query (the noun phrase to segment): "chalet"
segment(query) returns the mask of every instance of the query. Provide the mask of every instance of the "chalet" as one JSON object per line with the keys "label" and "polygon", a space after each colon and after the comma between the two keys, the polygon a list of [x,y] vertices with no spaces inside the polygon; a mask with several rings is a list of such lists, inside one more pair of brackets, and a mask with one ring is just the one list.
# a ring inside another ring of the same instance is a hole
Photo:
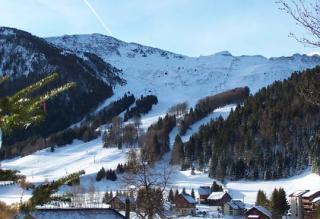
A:
{"label": "chalet", "polygon": [[200,186],[198,189],[199,199],[198,199],[201,204],[207,204],[209,195],[210,195],[211,191],[210,187],[208,186]]}
{"label": "chalet", "polygon": [[303,217],[304,212],[303,208],[302,199],[302,195],[310,191],[308,190],[298,190],[289,195],[290,203],[290,208],[289,212],[291,213],[291,218],[294,219],[302,219]]}
{"label": "chalet", "polygon": [[265,208],[261,206],[255,206],[251,208],[245,213],[245,218],[248,219],[271,219],[272,217],[272,213],[268,210]]}
{"label": "chalet", "polygon": [[318,190],[311,190],[302,195],[302,203],[304,214],[304,219],[310,219],[317,218],[315,214],[316,214],[316,207],[318,206],[317,203],[319,203],[320,193],[320,191]]}
{"label": "chalet", "polygon": [[223,191],[219,192],[213,192],[209,195],[208,200],[209,207],[210,206],[212,206],[217,208],[218,209],[223,210],[223,208],[226,203],[231,201],[232,199],[230,195],[227,191]]}
{"label": "chalet", "polygon": [[244,215],[245,211],[245,204],[240,200],[232,200],[224,204],[223,211],[225,215],[229,216],[233,216],[233,217],[237,216],[241,216]]}
{"label": "chalet", "polygon": [[196,213],[196,200],[191,196],[187,194],[183,194],[181,193],[175,198],[174,205],[175,203],[174,209],[176,213],[180,216],[184,216],[197,214]]}
{"label": "chalet", "polygon": [[291,207],[290,208],[291,218],[294,219],[302,219],[302,218],[306,219],[310,219],[317,218],[315,214],[316,214],[316,209],[319,207],[320,203],[320,191],[316,190],[299,190],[289,195]]}
{"label": "chalet", "polygon": [[108,202],[108,203],[112,209],[123,210],[125,210],[126,206],[126,199],[129,198],[130,204],[130,209],[135,209],[136,205],[136,202],[134,198],[123,195],[118,195],[114,197]]}

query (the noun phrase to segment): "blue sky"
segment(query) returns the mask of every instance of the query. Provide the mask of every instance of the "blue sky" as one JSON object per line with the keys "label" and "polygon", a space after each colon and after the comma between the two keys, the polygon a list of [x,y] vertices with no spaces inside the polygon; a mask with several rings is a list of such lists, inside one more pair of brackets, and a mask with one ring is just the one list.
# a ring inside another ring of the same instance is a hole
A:
{"label": "blue sky", "polygon": [[[302,28],[296,25],[294,21],[286,14],[278,9],[279,5],[275,4],[275,0],[86,0],[91,4],[114,37],[129,42],[135,42],[191,56],[208,55],[220,51],[227,50],[236,55],[251,55],[260,54],[268,57],[275,56],[291,55],[295,53],[308,53],[318,51],[317,48],[304,47],[293,39],[288,37],[289,33],[305,34]],[[85,2],[85,0],[0,0],[0,26],[8,26],[26,30],[38,36],[54,36],[68,34],[101,33],[110,35]]]}

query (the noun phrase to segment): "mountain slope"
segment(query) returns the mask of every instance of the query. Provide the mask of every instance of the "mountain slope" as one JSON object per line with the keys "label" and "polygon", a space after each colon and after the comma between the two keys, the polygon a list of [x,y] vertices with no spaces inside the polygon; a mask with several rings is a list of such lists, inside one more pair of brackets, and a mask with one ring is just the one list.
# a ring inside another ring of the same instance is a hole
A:
{"label": "mountain slope", "polygon": [[0,73],[4,73],[10,76],[10,81],[1,87],[1,96],[11,94],[28,85],[53,72],[58,72],[60,76],[59,80],[43,90],[45,91],[55,86],[63,84],[70,81],[76,82],[76,88],[61,95],[53,100],[47,102],[47,118],[45,122],[39,126],[30,128],[26,130],[20,130],[10,136],[5,136],[4,143],[8,145],[13,143],[30,137],[49,134],[65,128],[71,124],[81,119],[91,111],[96,108],[99,103],[113,94],[112,86],[125,82],[119,76],[121,71],[104,62],[101,58],[93,54],[88,53],[84,53],[80,56],[52,45],[40,38],[23,31],[11,28],[0,27]]}
{"label": "mountain slope", "polygon": [[176,54],[166,51],[141,45],[134,43],[127,43],[114,38],[98,34],[90,35],[76,35],[47,38],[46,40],[60,47],[80,54],[84,52],[93,52],[105,61],[122,70],[123,76],[127,81],[127,85],[118,89],[117,93],[122,93],[126,91],[130,91],[137,95],[151,93],[158,95],[159,103],[155,108],[155,113],[163,113],[173,104],[186,100],[193,106],[199,98],[237,87],[248,86],[253,93],[277,80],[281,80],[289,77],[293,71],[311,68],[320,63],[320,56],[309,56],[296,54],[290,57],[266,58],[262,56],[233,56],[228,52],[222,52],[209,56],[189,57]]}

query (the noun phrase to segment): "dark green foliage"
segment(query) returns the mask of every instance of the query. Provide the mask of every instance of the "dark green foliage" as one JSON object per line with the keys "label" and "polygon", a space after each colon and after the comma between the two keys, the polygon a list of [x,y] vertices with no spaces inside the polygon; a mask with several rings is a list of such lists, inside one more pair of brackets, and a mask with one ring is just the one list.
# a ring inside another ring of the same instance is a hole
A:
{"label": "dark green foliage", "polygon": [[248,86],[243,88],[238,88],[220,93],[213,96],[209,96],[199,100],[194,109],[192,107],[189,112],[189,113],[186,114],[183,119],[180,123],[180,135],[184,135],[189,127],[191,125],[195,122],[205,117],[216,109],[224,106],[230,104],[242,103],[243,102],[245,98],[249,96],[249,90]]}
{"label": "dark green foliage", "polygon": [[100,180],[104,178],[105,176],[106,178],[106,172],[104,168],[102,167],[98,172],[96,176],[96,181],[102,181]]}
{"label": "dark green foliage", "polygon": [[74,181],[80,179],[78,178],[86,172],[82,171],[78,171],[80,172],[73,173],[65,177],[59,179],[50,183],[43,184],[35,188],[32,193],[32,196],[28,202],[22,204],[21,209],[25,211],[28,211],[33,209],[38,205],[42,205],[47,203],[51,201],[52,199],[51,195],[58,191],[59,187],[65,184],[68,184],[74,182]]}
{"label": "dark green foliage", "polygon": [[128,110],[126,112],[124,115],[124,121],[126,121],[131,118],[135,116],[141,117],[140,116],[147,113],[152,109],[152,105],[154,105],[158,103],[158,100],[156,96],[154,95],[148,95],[146,96],[141,96],[141,98],[136,100],[136,106],[135,106]]}
{"label": "dark green foliage", "polygon": [[[0,44],[0,58],[3,62],[1,64],[2,73],[6,73],[15,72],[10,75],[10,80],[4,83],[0,90],[0,98],[6,96],[10,96],[23,88],[35,83],[42,78],[53,72],[59,72],[59,79],[48,85],[34,94],[44,93],[69,82],[75,82],[77,86],[73,89],[60,95],[55,99],[46,101],[42,107],[46,109],[46,118],[41,124],[25,129],[14,130],[12,134],[4,136],[4,142],[2,151],[0,151],[0,159],[28,154],[33,148],[38,151],[39,145],[31,144],[34,139],[45,138],[52,134],[65,129],[71,125],[83,119],[87,114],[96,109],[101,102],[113,95],[112,87],[125,82],[118,76],[121,71],[106,63],[102,59],[95,55],[86,53],[84,59],[72,53],[64,53],[63,50],[47,42],[47,41],[20,30],[2,27],[1,29],[9,29],[15,33],[11,35],[0,34],[0,39],[3,43]],[[106,80],[100,80],[100,75]],[[22,48],[18,52],[16,48]],[[24,72],[29,74],[23,75]]]}
{"label": "dark green foliage", "polygon": [[174,201],[179,194],[178,188],[177,190],[176,188],[174,195]]}
{"label": "dark green foliage", "polygon": [[175,140],[171,154],[171,158],[170,163],[172,165],[180,165],[184,159],[184,146],[180,136],[178,134],[175,139]]}
{"label": "dark green foliage", "polygon": [[124,165],[120,163],[120,164],[117,165],[116,172],[118,174],[123,174],[125,171],[125,166]]}
{"label": "dark green foliage", "polygon": [[19,181],[17,180],[25,178],[25,176],[19,174],[18,175],[19,171],[13,170],[6,170],[0,169],[0,181]]}
{"label": "dark green foliage", "polygon": [[210,188],[211,192],[216,192],[223,191],[223,187],[220,185],[215,181],[214,180]]}
{"label": "dark green foliage", "polygon": [[141,152],[143,159],[151,163],[155,163],[154,162],[159,160],[162,156],[170,150],[169,145],[169,134],[176,124],[176,117],[167,115],[163,118],[160,117],[157,123],[149,127],[146,134],[144,144],[142,145]]}
{"label": "dark green foliage", "polygon": [[187,194],[186,191],[185,187],[183,187],[182,194]]}
{"label": "dark green foliage", "polygon": [[0,158],[9,158],[14,156],[23,155],[27,155],[33,152],[47,147],[58,146],[63,146],[72,143],[74,139],[82,140],[85,142],[92,140],[98,137],[100,133],[95,130],[101,125],[110,122],[114,116],[119,114],[129,107],[135,100],[134,96],[125,94],[122,98],[111,103],[103,109],[94,117],[89,115],[84,122],[81,123],[80,127],[74,128],[69,128],[59,132],[52,134],[46,138],[31,139],[21,142],[17,143],[9,148],[3,148],[2,151],[0,149]]}
{"label": "dark green foliage", "polygon": [[255,204],[261,206],[266,207],[264,208],[269,208],[269,200],[268,200],[265,192],[261,190],[258,190]]}
{"label": "dark green foliage", "polygon": [[168,200],[170,203],[174,203],[174,194],[172,189],[170,189],[169,192],[168,196]]}
{"label": "dark green foliage", "polygon": [[184,167],[190,167],[194,165],[209,164],[209,176],[220,179],[227,177],[231,179],[239,179],[243,178],[256,179],[272,179],[290,176],[295,174],[306,168],[309,165],[311,157],[314,172],[318,170],[320,165],[320,151],[319,140],[317,140],[317,130],[319,130],[320,118],[320,108],[306,100],[300,92],[300,87],[304,87],[314,83],[319,83],[320,79],[320,66],[314,69],[299,73],[293,73],[290,79],[276,82],[266,88],[262,89],[253,96],[248,97],[245,101],[243,106],[238,105],[236,109],[232,111],[227,119],[219,118],[200,128],[199,132],[195,134],[191,137],[189,142],[185,143],[185,156]]}
{"label": "dark green foliage", "polygon": [[116,181],[117,180],[117,176],[115,171],[110,169],[108,171],[107,169],[105,176],[106,174],[106,178],[107,180]]}
{"label": "dark green foliage", "polygon": [[195,196],[194,189],[192,187],[191,194],[191,198],[192,196],[195,200]]}

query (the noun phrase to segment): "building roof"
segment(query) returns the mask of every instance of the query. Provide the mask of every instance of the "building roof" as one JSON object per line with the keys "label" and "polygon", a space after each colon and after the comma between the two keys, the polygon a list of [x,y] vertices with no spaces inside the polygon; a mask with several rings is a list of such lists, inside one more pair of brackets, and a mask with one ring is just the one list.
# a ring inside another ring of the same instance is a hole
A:
{"label": "building roof", "polygon": [[[91,219],[102,219],[106,218],[111,219],[121,219],[125,218],[124,216],[117,211],[113,209],[107,208],[99,208],[95,209],[93,208],[81,209],[71,208],[69,209],[38,209],[38,210],[31,213],[32,216],[38,219],[48,219],[46,218],[55,219],[59,219],[63,218],[67,219],[71,218],[84,219],[90,218]],[[20,214],[17,218],[24,218],[24,214]]]}
{"label": "building roof", "polygon": [[320,197],[317,197],[313,199],[312,202],[315,203],[319,203],[320,201]]}
{"label": "building roof", "polygon": [[311,190],[298,190],[289,195],[289,197],[299,197],[306,193],[310,191]]}
{"label": "building roof", "polygon": [[195,199],[191,196],[187,194],[181,194],[182,196],[188,203],[192,204],[196,204],[197,203]]}
{"label": "building roof", "polygon": [[227,203],[232,209],[245,209],[245,204],[240,200],[232,200]]}
{"label": "building roof", "polygon": [[209,186],[203,186],[199,187],[198,191],[199,195],[206,196],[206,195],[209,196],[211,192],[211,190]]}
{"label": "building roof", "polygon": [[[265,208],[261,206],[257,206],[259,205],[255,206],[254,206],[248,210],[248,212],[253,209],[257,209],[258,211],[271,218],[272,217],[272,213],[268,210]],[[253,216],[255,215],[250,215]],[[251,216],[250,218],[252,218]]]}
{"label": "building roof", "polygon": [[318,192],[320,191],[318,190],[311,190],[307,192],[302,195],[303,198],[308,198],[314,195]]}
{"label": "building roof", "polygon": [[129,200],[131,204],[135,203],[135,199],[129,196],[121,195],[116,195],[116,196],[112,198],[109,202],[109,203],[114,199],[116,198],[121,201],[124,205],[125,203],[127,198],[129,198]]}
{"label": "building roof", "polygon": [[212,192],[208,198],[210,200],[218,200],[223,198],[224,196],[224,195],[228,194],[230,196],[227,191],[222,191],[220,192]]}

